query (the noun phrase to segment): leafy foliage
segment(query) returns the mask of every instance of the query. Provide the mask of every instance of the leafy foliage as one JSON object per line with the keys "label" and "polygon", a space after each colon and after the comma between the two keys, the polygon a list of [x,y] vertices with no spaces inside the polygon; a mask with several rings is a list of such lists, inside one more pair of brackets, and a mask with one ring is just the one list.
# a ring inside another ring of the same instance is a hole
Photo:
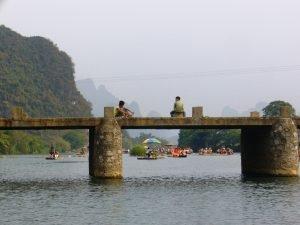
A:
{"label": "leafy foliage", "polygon": [[91,106],[82,96],[76,88],[74,78],[74,66],[69,56],[65,53],[61,51],[50,41],[41,37],[31,37],[27,38],[22,36],[3,26],[0,26],[0,103],[0,110],[1,116],[7,117],[12,107],[17,106],[23,107],[28,114],[33,117],[82,116],[91,116]]}
{"label": "leafy foliage", "polygon": [[131,149],[133,146],[133,141],[128,132],[129,131],[123,130],[122,131],[122,147],[125,149]]}
{"label": "leafy foliage", "polygon": [[67,152],[71,150],[71,144],[67,141],[61,137],[56,137],[55,140],[55,146],[56,150],[58,150],[60,152]]}
{"label": "leafy foliage", "polygon": [[284,106],[287,106],[289,109],[290,114],[293,116],[295,116],[295,110],[293,106],[288,102],[277,100],[279,101],[274,101],[268,104],[263,110],[264,116],[269,117],[276,117],[280,116],[280,108]]}
{"label": "leafy foliage", "polygon": [[219,130],[215,129],[209,130],[203,129],[199,129],[197,130],[180,130],[179,137],[179,146],[184,147],[190,147],[196,151],[200,149],[200,148],[211,147],[214,149],[217,149],[224,146],[225,147],[229,147],[236,151],[240,151],[240,130],[234,130],[236,129],[228,130]]}
{"label": "leafy foliage", "polygon": [[6,134],[2,132],[0,134],[0,154],[9,154],[10,148],[10,137]]}
{"label": "leafy foliage", "polygon": [[143,145],[135,145],[130,151],[130,155],[133,156],[145,156],[146,154],[146,150]]}
{"label": "leafy foliage", "polygon": [[15,154],[19,153],[24,154],[37,154],[45,152],[48,149],[46,143],[37,135],[24,132],[20,131],[3,131],[1,132],[0,133],[0,154]]}
{"label": "leafy foliage", "polygon": [[[74,78],[74,66],[70,58],[66,53],[59,50],[51,41],[41,37],[24,37],[4,26],[0,26],[0,117],[9,117],[11,108],[17,106],[22,107],[29,116],[34,117],[68,117],[91,116],[91,104],[87,102],[76,88]],[[85,142],[83,137],[84,133],[80,131],[62,131],[58,132],[48,131],[33,131],[29,132],[17,131],[2,131],[0,134],[0,154],[25,154],[44,153],[48,152],[50,145],[54,144],[59,151],[67,151],[80,145]]]}
{"label": "leafy foliage", "polygon": [[71,149],[77,149],[81,147],[86,143],[87,143],[87,135],[86,135],[82,132],[71,130],[73,131],[68,131],[67,133],[63,135],[64,140],[68,141],[70,144]]}

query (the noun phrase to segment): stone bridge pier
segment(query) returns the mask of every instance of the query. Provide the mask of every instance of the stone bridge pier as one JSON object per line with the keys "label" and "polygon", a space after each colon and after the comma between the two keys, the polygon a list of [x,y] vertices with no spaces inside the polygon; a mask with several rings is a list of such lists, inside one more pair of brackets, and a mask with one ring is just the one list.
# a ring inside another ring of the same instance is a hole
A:
{"label": "stone bridge pier", "polygon": [[89,174],[93,177],[113,179],[118,178],[122,178],[122,134],[121,129],[114,117],[114,108],[106,107],[104,111],[104,119],[96,128],[90,129],[89,138],[90,153],[89,154]]}
{"label": "stone bridge pier", "polygon": [[281,117],[277,119],[277,122],[271,127],[259,127],[243,128],[241,135],[241,147],[242,169],[242,173],[245,175],[255,175],[278,176],[298,176],[298,161],[299,163],[298,148],[299,145],[297,127],[288,112],[287,108],[281,108]]}

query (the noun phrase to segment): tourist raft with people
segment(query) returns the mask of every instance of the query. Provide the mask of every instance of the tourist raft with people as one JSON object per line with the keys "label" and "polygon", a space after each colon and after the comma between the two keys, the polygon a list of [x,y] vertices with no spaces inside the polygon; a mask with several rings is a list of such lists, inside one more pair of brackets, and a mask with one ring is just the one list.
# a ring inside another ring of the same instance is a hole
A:
{"label": "tourist raft with people", "polygon": [[171,153],[172,157],[179,158],[186,158],[187,156],[187,151],[184,149],[178,147],[173,149],[172,148]]}
{"label": "tourist raft with people", "polygon": [[44,159],[49,160],[55,160],[59,159],[60,155],[59,157],[59,152],[55,149],[53,145],[51,145],[50,149],[49,156]]}
{"label": "tourist raft with people", "polygon": [[[234,151],[230,148],[226,147],[228,148],[223,147],[216,150],[216,152],[217,155],[233,155],[234,153]],[[199,150],[199,154],[202,155],[213,155],[214,153],[212,149],[213,148],[202,148]]]}

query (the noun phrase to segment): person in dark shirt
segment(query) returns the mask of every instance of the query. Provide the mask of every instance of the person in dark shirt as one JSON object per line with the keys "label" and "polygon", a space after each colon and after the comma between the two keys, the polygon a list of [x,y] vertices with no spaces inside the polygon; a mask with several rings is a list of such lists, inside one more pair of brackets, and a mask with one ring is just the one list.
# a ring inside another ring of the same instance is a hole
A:
{"label": "person in dark shirt", "polygon": [[134,114],[134,112],[124,107],[125,103],[125,102],[121,100],[120,102],[119,100],[119,106],[120,107],[116,108],[115,115],[115,117],[121,117],[128,118],[133,116]]}

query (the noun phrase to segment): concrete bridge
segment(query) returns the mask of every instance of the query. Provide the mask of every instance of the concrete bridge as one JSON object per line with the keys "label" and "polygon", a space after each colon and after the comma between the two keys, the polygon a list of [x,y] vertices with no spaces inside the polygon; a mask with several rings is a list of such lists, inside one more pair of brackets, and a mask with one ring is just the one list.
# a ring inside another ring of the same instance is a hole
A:
{"label": "concrete bridge", "polygon": [[300,118],[292,118],[287,107],[281,108],[281,116],[274,118],[259,117],[259,114],[254,112],[248,117],[204,117],[202,107],[194,107],[192,117],[180,118],[135,118],[123,119],[114,117],[114,107],[105,107],[103,118],[31,118],[20,108],[15,108],[12,112],[12,117],[8,119],[4,118],[0,118],[0,129],[4,130],[71,129],[89,129],[89,172],[91,176],[103,178],[122,178],[122,129],[197,129],[241,129],[241,144],[242,174],[247,175],[291,176],[298,176],[298,148],[299,144],[297,130],[300,126]]}

